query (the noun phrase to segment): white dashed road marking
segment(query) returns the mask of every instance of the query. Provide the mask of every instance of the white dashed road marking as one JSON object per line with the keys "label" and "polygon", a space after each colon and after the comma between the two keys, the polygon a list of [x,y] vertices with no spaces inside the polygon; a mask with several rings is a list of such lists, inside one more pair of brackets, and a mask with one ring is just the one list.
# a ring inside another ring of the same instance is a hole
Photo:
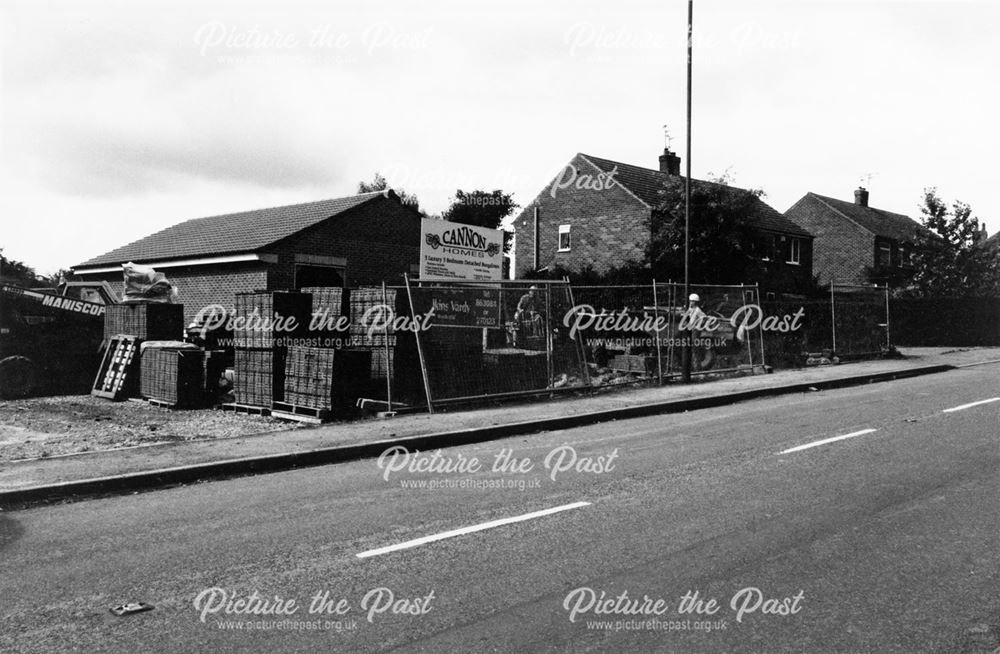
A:
{"label": "white dashed road marking", "polygon": [[877,431],[876,429],[867,429],[839,436],[829,438],[809,443],[784,450],[778,453],[778,455],[787,454],[823,445],[834,442],[859,436],[871,433]]}
{"label": "white dashed road marking", "polygon": [[962,410],[976,406],[993,402],[1000,401],[1000,397],[991,398],[970,403],[954,407],[948,409],[944,409],[942,412],[948,413]]}
{"label": "white dashed road marking", "polygon": [[513,517],[501,519],[427,536],[393,545],[366,551],[356,554],[356,558],[367,558],[406,549],[441,540],[515,523],[520,522],[590,505],[590,502],[580,501]]}

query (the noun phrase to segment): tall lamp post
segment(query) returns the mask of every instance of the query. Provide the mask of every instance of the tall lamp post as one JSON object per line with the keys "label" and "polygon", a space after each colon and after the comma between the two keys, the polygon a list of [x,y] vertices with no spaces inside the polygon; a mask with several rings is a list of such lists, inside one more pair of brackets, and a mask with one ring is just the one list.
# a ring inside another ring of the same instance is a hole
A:
{"label": "tall lamp post", "polygon": [[[693,22],[693,0],[688,0],[687,51],[687,83],[686,106],[686,147],[685,204],[685,239],[684,262],[684,299],[686,310],[690,309],[689,297],[690,293],[689,265],[690,247],[690,195],[691,173],[691,156],[692,56]],[[692,367],[692,342],[693,332],[688,329],[688,333],[684,335],[682,353],[682,382],[690,382]]]}

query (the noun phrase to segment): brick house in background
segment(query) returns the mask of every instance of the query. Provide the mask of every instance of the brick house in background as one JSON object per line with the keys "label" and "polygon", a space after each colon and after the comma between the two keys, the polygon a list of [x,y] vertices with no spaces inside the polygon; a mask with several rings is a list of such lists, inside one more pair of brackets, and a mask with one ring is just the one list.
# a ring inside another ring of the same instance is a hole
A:
{"label": "brick house in background", "polygon": [[73,274],[86,281],[108,280],[118,292],[122,287],[121,264],[130,261],[152,266],[177,287],[180,301],[185,305],[185,320],[190,321],[202,307],[214,303],[233,309],[235,292],[290,289],[312,286],[351,286],[401,282],[401,274],[413,271],[419,259],[420,213],[402,203],[394,192],[386,190],[329,200],[195,219],[183,222],[74,266]]}
{"label": "brick house in background", "polygon": [[[680,157],[665,149],[657,169],[644,168],[579,153],[566,166],[519,215],[514,222],[516,235],[515,256],[517,277],[523,278],[542,268],[560,266],[574,272],[591,265],[598,273],[631,262],[644,262],[658,214],[657,207],[664,201],[660,193],[670,182],[680,178]],[[747,218],[757,236],[757,246],[766,265],[783,268],[800,283],[807,284],[812,276],[812,236],[808,231],[786,219],[782,214],[758,198],[753,198],[752,213]],[[692,180],[692,186],[715,184],[707,181]]]}
{"label": "brick house in background", "polygon": [[809,192],[785,212],[785,217],[814,234],[814,270],[822,284],[868,285],[874,282],[883,283],[904,278],[912,273],[911,256],[918,236],[924,228],[908,216],[890,212],[869,206],[869,192],[863,188],[857,188],[854,203],[823,196]]}

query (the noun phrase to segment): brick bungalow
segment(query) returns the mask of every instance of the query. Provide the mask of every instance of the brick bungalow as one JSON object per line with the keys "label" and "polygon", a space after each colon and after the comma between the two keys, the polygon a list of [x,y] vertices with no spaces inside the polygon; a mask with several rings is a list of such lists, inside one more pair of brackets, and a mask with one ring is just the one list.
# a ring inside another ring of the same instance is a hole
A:
{"label": "brick bungalow", "polygon": [[[579,153],[564,168],[515,219],[516,240],[515,251],[517,277],[522,278],[541,268],[559,266],[575,272],[590,264],[598,273],[629,262],[643,262],[662,200],[660,194],[670,181],[680,178],[680,157],[665,149],[657,169],[645,168]],[[756,245],[761,248],[762,259],[770,265],[784,269],[797,281],[807,283],[812,274],[812,236],[808,231],[791,222],[758,198],[754,198],[748,221],[758,236]],[[707,181],[692,180],[693,186],[715,184]]]}
{"label": "brick bungalow", "polygon": [[924,228],[910,217],[869,206],[869,192],[860,186],[854,193],[854,202],[843,201],[809,192],[785,212],[785,217],[814,234],[814,269],[823,284],[868,285],[874,282],[883,283],[904,278],[912,273],[911,256],[918,235]]}
{"label": "brick bungalow", "polygon": [[401,202],[393,191],[385,191],[301,204],[194,219],[173,226],[72,267],[75,275],[86,281],[109,281],[117,291],[122,288],[121,264],[129,261],[150,265],[164,273],[177,288],[188,321],[207,304],[220,304],[232,309],[236,292],[289,289],[307,286],[354,286],[401,282],[401,274],[412,271],[419,259],[420,213]]}

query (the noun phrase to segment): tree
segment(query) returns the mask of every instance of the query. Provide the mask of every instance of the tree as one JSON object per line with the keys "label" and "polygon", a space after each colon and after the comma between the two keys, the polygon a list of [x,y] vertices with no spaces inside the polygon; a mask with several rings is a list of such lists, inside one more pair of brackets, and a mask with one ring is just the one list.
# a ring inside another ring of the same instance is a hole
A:
{"label": "tree", "polygon": [[[386,179],[380,172],[376,172],[373,181],[369,183],[362,181],[358,183],[357,192],[359,194],[384,191],[391,188]],[[411,194],[400,188],[391,189],[398,195],[403,204],[410,206],[421,213],[427,215],[420,209],[418,199],[415,194]]]}
{"label": "tree", "polygon": [[921,209],[923,226],[927,229],[918,236],[913,255],[914,272],[908,285],[901,291],[900,295],[926,297],[969,297],[989,295],[995,292],[1000,274],[996,257],[991,255],[987,248],[982,247],[983,235],[978,218],[973,216],[970,205],[956,200],[949,209],[945,202],[937,196],[937,188],[925,188]]}
{"label": "tree", "polygon": [[[721,284],[744,283],[759,279],[764,268],[756,254],[758,234],[748,221],[763,193],[759,190],[745,190],[728,186],[728,176],[722,176],[712,183],[696,182],[691,184],[689,275],[690,281],[705,284]],[[656,279],[684,280],[685,216],[684,179],[672,178],[661,193],[662,199],[653,216],[652,236],[646,254],[652,273]]]}
{"label": "tree", "polygon": [[24,286],[35,286],[39,280],[38,276],[33,268],[19,261],[11,260],[0,254],[0,281],[11,283]]}
{"label": "tree", "polygon": [[[483,227],[489,229],[500,229],[503,221],[520,206],[513,200],[512,194],[497,190],[489,192],[481,190],[474,190],[470,192],[456,190],[454,200],[448,209],[442,215],[442,219],[466,225]],[[511,245],[510,233],[504,231],[504,253],[509,252]]]}

